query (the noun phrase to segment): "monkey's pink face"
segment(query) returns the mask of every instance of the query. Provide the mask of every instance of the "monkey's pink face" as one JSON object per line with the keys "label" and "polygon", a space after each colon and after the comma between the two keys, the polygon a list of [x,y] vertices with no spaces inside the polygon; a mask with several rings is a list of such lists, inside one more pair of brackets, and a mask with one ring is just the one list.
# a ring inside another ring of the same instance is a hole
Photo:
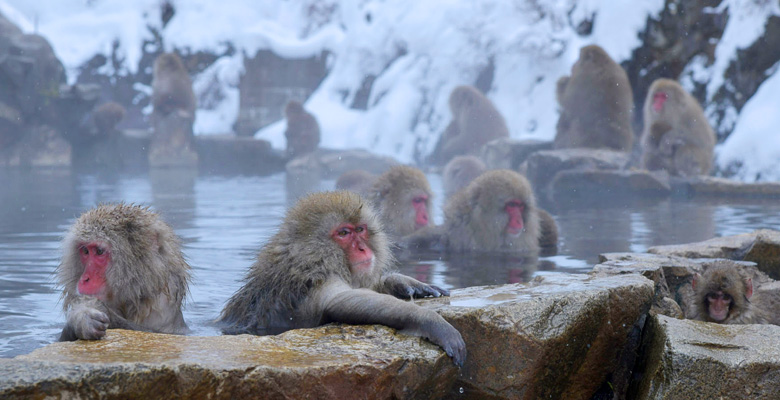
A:
{"label": "monkey's pink face", "polygon": [[728,294],[721,291],[708,293],[706,297],[708,304],[708,313],[713,320],[720,322],[727,318],[732,301],[732,297]]}
{"label": "monkey's pink face", "polygon": [[508,217],[508,221],[506,227],[506,233],[511,236],[518,236],[524,231],[524,225],[523,214],[525,206],[524,202],[518,199],[511,199],[505,203],[504,209]]}
{"label": "monkey's pink face", "polygon": [[655,93],[653,97],[653,101],[652,105],[655,112],[660,112],[663,108],[665,103],[668,99],[668,94],[662,91],[659,91]]}
{"label": "monkey's pink face", "polygon": [[346,255],[353,273],[369,272],[373,267],[375,258],[373,252],[368,243],[369,239],[369,233],[366,224],[355,225],[348,223],[343,223],[332,231],[331,236],[336,243],[342,248]]}
{"label": "monkey's pink face", "polygon": [[81,263],[84,268],[84,271],[78,281],[77,288],[79,294],[93,296],[105,301],[106,291],[106,271],[111,261],[110,249],[107,243],[97,241],[84,243],[79,244],[78,248]]}
{"label": "monkey's pink face", "polygon": [[415,230],[429,225],[428,202],[429,197],[424,194],[416,196],[412,199],[412,205],[415,211]]}

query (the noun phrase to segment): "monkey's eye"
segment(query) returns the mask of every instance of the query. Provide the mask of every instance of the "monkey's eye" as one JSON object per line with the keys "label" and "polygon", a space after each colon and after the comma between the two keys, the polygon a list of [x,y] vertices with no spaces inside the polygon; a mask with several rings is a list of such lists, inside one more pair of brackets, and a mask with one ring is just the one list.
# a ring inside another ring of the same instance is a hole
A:
{"label": "monkey's eye", "polygon": [[86,255],[89,254],[89,251],[87,247],[85,246],[81,246],[79,249],[80,252]]}
{"label": "monkey's eye", "polygon": [[417,204],[425,202],[427,198],[424,196],[417,196],[419,197],[415,197],[412,201]]}
{"label": "monkey's eye", "polygon": [[105,252],[103,248],[101,247],[96,247],[96,253],[97,255],[101,255]]}
{"label": "monkey's eye", "polygon": [[364,229],[364,227],[362,226],[358,226],[355,228],[355,232],[359,233],[363,231]]}
{"label": "monkey's eye", "polygon": [[342,237],[347,236],[350,232],[350,230],[346,228],[343,228],[338,231],[338,235]]}

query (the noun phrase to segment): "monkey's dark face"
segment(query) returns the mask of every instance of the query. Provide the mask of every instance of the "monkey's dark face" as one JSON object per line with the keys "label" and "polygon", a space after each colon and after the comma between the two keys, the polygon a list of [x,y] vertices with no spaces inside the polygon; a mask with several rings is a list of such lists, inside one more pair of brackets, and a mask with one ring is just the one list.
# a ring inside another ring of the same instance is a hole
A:
{"label": "monkey's dark face", "polygon": [[78,282],[77,287],[79,294],[93,296],[105,301],[107,295],[106,272],[111,262],[111,251],[110,247],[107,243],[100,241],[81,242],[78,246],[81,264],[83,268],[83,272]]}
{"label": "monkey's dark face", "polygon": [[525,203],[519,199],[511,199],[505,202],[504,209],[508,219],[506,226],[505,231],[509,236],[514,237],[521,235],[524,230],[524,219]]}
{"label": "monkey's dark face", "polygon": [[732,296],[721,291],[714,292],[711,292],[706,295],[706,300],[708,304],[708,313],[713,320],[720,322],[727,318],[733,301]]}
{"label": "monkey's dark face", "polygon": [[331,235],[332,238],[344,252],[349,262],[352,274],[368,274],[372,272],[375,262],[375,256],[369,244],[369,231],[366,224],[360,224],[342,223],[332,230]]}

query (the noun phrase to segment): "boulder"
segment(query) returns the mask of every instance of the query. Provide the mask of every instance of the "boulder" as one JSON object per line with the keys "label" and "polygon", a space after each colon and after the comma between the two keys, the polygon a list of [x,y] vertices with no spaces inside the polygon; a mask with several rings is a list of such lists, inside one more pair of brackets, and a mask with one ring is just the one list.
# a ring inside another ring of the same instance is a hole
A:
{"label": "boulder", "polygon": [[265,398],[307,398],[339,399],[355,397],[356,393],[365,398],[441,398],[456,379],[457,368],[446,355],[435,346],[419,338],[395,333],[392,329],[380,326],[353,326],[331,325],[317,329],[295,330],[276,336],[261,337],[249,335],[210,337],[191,337],[118,330],[110,330],[105,340],[56,343],[17,358],[0,360],[0,397],[6,399],[56,397],[91,398],[181,398],[204,399]]}
{"label": "boulder", "polygon": [[548,141],[532,140],[519,140],[508,138],[500,138],[487,143],[483,146],[482,151],[481,158],[489,169],[510,169],[515,170],[533,153],[543,150],[552,150],[552,142]]}
{"label": "boulder", "polygon": [[176,110],[168,114],[155,119],[148,154],[150,167],[195,167],[198,163],[198,155],[195,151],[192,128],[195,116],[185,110]]}
{"label": "boulder", "polygon": [[653,283],[640,275],[593,277],[581,275],[558,275],[537,278],[530,284],[479,287],[455,290],[451,297],[415,301],[420,305],[436,310],[461,332],[469,351],[465,365],[459,370],[440,348],[421,338],[404,335],[384,326],[353,326],[333,324],[313,329],[292,330],[280,335],[261,337],[247,335],[212,337],[193,337],[110,330],[105,340],[56,343],[14,359],[0,361],[0,398],[58,397],[145,397],[152,393],[161,398],[339,398],[361,397],[366,398],[439,398],[444,396],[462,398],[526,399],[549,398],[590,399],[598,390],[613,387],[619,397],[628,384],[628,376],[614,371],[630,371],[641,328],[653,294]]}
{"label": "boulder", "polygon": [[288,174],[293,175],[311,175],[316,174],[321,179],[335,179],[345,172],[356,169],[364,170],[376,174],[380,174],[395,165],[400,163],[391,157],[374,154],[368,151],[359,149],[342,150],[319,149],[314,152],[290,160],[285,167]]}
{"label": "boulder", "polygon": [[660,171],[632,170],[564,170],[556,174],[549,186],[550,195],[556,200],[561,201],[568,199],[579,199],[583,197],[592,197],[598,199],[608,198],[613,199],[655,199],[668,197],[671,192],[668,174]]}
{"label": "boulder", "polygon": [[780,326],[768,325],[724,325],[687,320],[680,320],[659,315],[649,317],[643,334],[641,358],[637,368],[637,376],[642,377],[631,388],[628,398],[643,399],[683,400],[694,399],[780,399],[780,348],[776,345],[780,339]]}
{"label": "boulder", "polygon": [[201,135],[195,137],[195,145],[199,158],[199,166],[202,171],[213,173],[236,173],[264,175],[283,171],[284,167],[283,156],[281,152],[273,150],[270,142],[265,140],[233,135]]}
{"label": "boulder", "polygon": [[561,149],[535,152],[519,167],[519,171],[525,174],[536,190],[548,190],[547,186],[560,171],[571,170],[611,170],[622,169],[629,163],[629,155],[623,152],[603,149]]}
{"label": "boulder", "polygon": [[687,178],[676,178],[672,179],[672,190],[676,196],[689,198],[694,197],[723,198],[780,198],[780,183],[776,182],[757,182],[747,183],[718,177],[704,176]]}
{"label": "boulder", "polygon": [[[588,277],[581,275],[560,275],[536,278],[530,285],[510,285],[469,288],[455,291],[448,306],[443,305],[436,309],[461,332],[467,345],[468,357],[452,393],[452,397],[482,399],[536,399],[543,398],[588,399],[609,379],[616,391],[627,386],[627,382],[617,382],[614,372],[631,363],[624,360],[625,354],[634,354],[638,343],[629,339],[637,338],[645,314],[649,308],[653,293],[653,283],[638,275],[603,277]],[[423,303],[435,303],[441,300],[429,300]]]}
{"label": "boulder", "polygon": [[749,233],[712,239],[697,243],[677,245],[658,246],[649,248],[647,252],[655,254],[693,258],[723,258],[756,262],[760,270],[764,272],[774,279],[780,279],[780,231],[764,229]]}

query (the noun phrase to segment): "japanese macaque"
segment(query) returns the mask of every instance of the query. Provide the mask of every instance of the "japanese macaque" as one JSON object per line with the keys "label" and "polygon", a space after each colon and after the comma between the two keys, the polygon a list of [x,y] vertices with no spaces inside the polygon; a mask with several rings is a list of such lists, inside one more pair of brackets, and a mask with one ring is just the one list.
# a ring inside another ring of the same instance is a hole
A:
{"label": "japanese macaque", "polygon": [[390,252],[389,243],[378,217],[359,195],[348,191],[314,193],[304,198],[289,210],[278,231],[263,248],[248,273],[245,284],[227,303],[220,317],[226,334],[277,334],[294,328],[309,328],[332,322],[355,324],[382,324],[409,333],[425,337],[442,348],[458,365],[462,365],[466,355],[465,344],[459,332],[435,312],[401,300],[417,297],[449,295],[446,290],[420,282],[412,278],[388,271],[393,258]]}
{"label": "japanese macaque", "polygon": [[427,179],[423,172],[416,168],[408,166],[394,166],[377,178],[370,192],[369,199],[377,210],[380,218],[389,235],[394,239],[410,234],[421,228],[429,226],[431,222],[430,214],[433,194]]}
{"label": "japanese macaque", "polygon": [[334,187],[338,190],[348,190],[359,194],[365,197],[369,197],[373,185],[377,178],[377,176],[365,170],[350,170],[343,173],[337,180]]}
{"label": "japanese macaque", "polygon": [[198,155],[195,150],[194,142],[193,125],[195,118],[196,103],[191,80],[179,57],[174,53],[164,53],[156,58],[154,65],[152,86],[153,92],[152,98],[153,110],[151,117],[152,127],[154,132],[148,147],[148,156],[150,167],[195,167],[198,162]]}
{"label": "japanese macaque", "polygon": [[285,114],[287,122],[287,128],[285,132],[285,136],[287,141],[286,152],[288,157],[292,158],[313,152],[317,149],[320,141],[320,129],[317,121],[314,116],[306,111],[301,103],[297,101],[291,101],[286,105]]}
{"label": "japanese macaque", "polygon": [[760,306],[760,299],[753,298],[754,291],[752,279],[744,277],[739,270],[739,265],[729,261],[718,261],[707,268],[703,275],[695,275],[692,284],[694,300],[691,302],[693,310],[689,313],[689,319],[726,324],[762,324],[770,322],[768,316]]}
{"label": "japanese macaque", "polygon": [[152,89],[153,89],[152,100],[153,109],[152,118],[161,118],[175,111],[179,111],[187,114],[194,118],[196,105],[196,101],[192,86],[192,81],[179,56],[174,53],[163,53],[158,56],[154,63]]}
{"label": "japanese macaque", "polygon": [[631,125],[631,117],[633,106],[632,90],[626,72],[602,48],[596,45],[582,47],[578,61],[572,67],[570,76],[564,76],[558,80],[556,93],[561,112],[556,128],[557,132],[554,141],[554,148],[605,148],[626,151],[631,151],[633,140]]}
{"label": "japanese macaque", "polygon": [[537,207],[540,224],[540,231],[539,244],[544,256],[554,255],[557,251],[558,237],[558,230],[557,225],[553,217],[544,209]]}
{"label": "japanese macaque", "polygon": [[188,289],[190,269],[181,252],[179,240],[171,228],[148,208],[120,203],[112,205],[101,205],[81,215],[67,233],[63,241],[64,254],[57,270],[58,282],[63,288],[63,304],[68,317],[60,338],[61,342],[79,339],[99,339],[106,335],[106,329],[115,328],[181,334],[187,331],[181,308]]}
{"label": "japanese macaque", "polygon": [[483,145],[492,140],[504,137],[509,137],[509,132],[504,118],[489,99],[482,94],[479,90],[471,86],[458,86],[452,92],[449,99],[449,104],[452,116],[452,120],[442,134],[428,160],[433,165],[444,165],[453,157],[459,155],[475,154],[480,151]]}
{"label": "japanese macaque", "polygon": [[458,191],[466,186],[477,177],[487,170],[486,165],[478,158],[474,156],[456,156],[446,164],[442,174],[444,194],[447,199]]}
{"label": "japanese macaque", "polygon": [[525,177],[511,170],[492,170],[481,175],[464,189],[456,193],[445,205],[444,242],[446,248],[452,251],[510,251],[538,253],[540,246],[540,239],[543,235],[540,224],[540,216],[530,184]]}
{"label": "japanese macaque", "polygon": [[665,170],[671,175],[681,176],[708,175],[712,167],[716,137],[696,99],[687,92],[675,81],[668,79],[658,79],[650,86],[644,107],[644,128],[641,140],[642,153],[641,166],[649,170]]}
{"label": "japanese macaque", "polygon": [[73,149],[73,164],[93,167],[97,166],[115,168],[121,166],[122,162],[118,144],[120,133],[116,127],[124,117],[126,112],[125,108],[116,102],[107,102],[95,107],[88,115],[86,119],[81,123],[75,133],[71,135],[70,139]]}

